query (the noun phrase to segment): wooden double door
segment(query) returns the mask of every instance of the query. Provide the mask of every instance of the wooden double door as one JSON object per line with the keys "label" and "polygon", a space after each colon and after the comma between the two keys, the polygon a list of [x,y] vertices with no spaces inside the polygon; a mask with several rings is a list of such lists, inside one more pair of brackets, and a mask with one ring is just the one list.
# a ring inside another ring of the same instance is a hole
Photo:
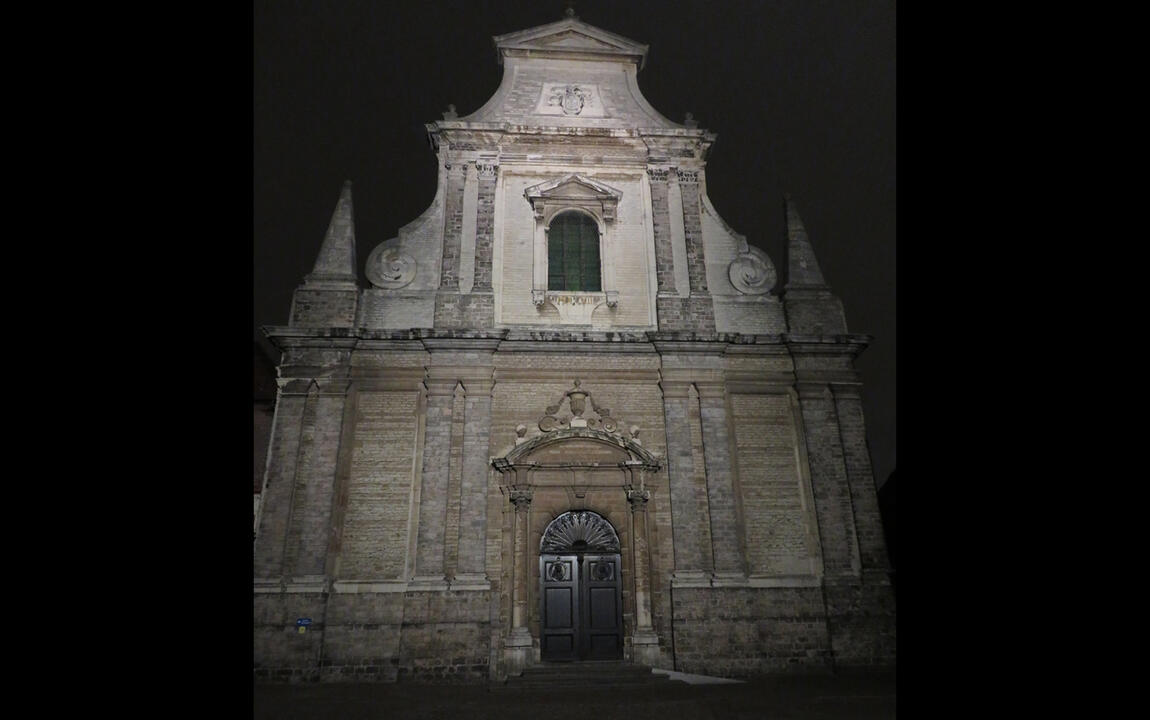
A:
{"label": "wooden double door", "polygon": [[544,661],[609,660],[622,658],[623,634],[619,554],[542,554],[540,558],[541,598],[541,656]]}

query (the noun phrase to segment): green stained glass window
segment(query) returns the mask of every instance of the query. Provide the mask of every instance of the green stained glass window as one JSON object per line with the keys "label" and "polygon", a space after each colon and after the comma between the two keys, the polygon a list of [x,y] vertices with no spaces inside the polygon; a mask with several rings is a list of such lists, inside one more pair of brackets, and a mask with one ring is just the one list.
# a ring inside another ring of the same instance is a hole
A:
{"label": "green stained glass window", "polygon": [[598,225],[593,219],[580,212],[568,211],[558,215],[552,220],[548,235],[548,289],[570,291],[601,291],[601,285]]}

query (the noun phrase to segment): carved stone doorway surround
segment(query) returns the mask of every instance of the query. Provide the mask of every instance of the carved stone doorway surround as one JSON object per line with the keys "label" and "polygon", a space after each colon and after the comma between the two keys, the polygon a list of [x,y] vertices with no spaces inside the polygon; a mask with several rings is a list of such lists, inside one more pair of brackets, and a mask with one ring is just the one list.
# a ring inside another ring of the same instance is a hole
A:
{"label": "carved stone doorway surround", "polygon": [[[629,526],[628,541],[622,549],[631,571],[630,591],[632,599],[624,657],[636,663],[653,664],[659,658],[658,639],[651,621],[651,565],[646,510],[651,494],[651,476],[662,468],[660,460],[640,445],[637,426],[626,435],[617,431],[619,426],[606,409],[597,406],[577,380],[556,406],[550,406],[539,424],[541,434],[526,440],[524,425],[519,427],[516,447],[503,457],[492,459],[492,465],[501,475],[500,489],[515,509],[505,530],[512,538],[512,562],[510,578],[511,626],[504,628],[504,658],[508,675],[519,675],[525,667],[539,661],[538,638],[532,632],[529,620],[532,607],[539,604],[530,573],[539,566],[540,546],[530,538],[542,535],[542,529],[563,511],[590,509],[609,519],[618,529],[624,521]],[[568,402],[573,415],[564,419],[557,415],[564,402]],[[584,418],[586,400],[591,400],[592,416]]]}

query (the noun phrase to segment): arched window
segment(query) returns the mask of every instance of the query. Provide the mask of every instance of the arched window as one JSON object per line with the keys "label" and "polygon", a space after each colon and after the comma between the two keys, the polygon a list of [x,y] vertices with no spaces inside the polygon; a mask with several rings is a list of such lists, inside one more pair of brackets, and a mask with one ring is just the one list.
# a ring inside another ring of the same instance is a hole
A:
{"label": "arched window", "polygon": [[600,246],[599,229],[596,221],[584,213],[576,211],[565,211],[554,217],[547,234],[548,252],[548,290],[601,292]]}

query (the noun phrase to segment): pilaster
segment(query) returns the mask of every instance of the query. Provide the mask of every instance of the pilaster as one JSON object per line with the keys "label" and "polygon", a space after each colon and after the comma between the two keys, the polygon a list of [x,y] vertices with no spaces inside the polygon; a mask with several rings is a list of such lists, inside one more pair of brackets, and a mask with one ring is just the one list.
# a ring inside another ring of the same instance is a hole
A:
{"label": "pilaster", "polygon": [[706,267],[701,222],[701,208],[699,184],[700,170],[676,168],[675,172],[682,199],[682,217],[690,291],[691,296],[709,295],[706,277]]}
{"label": "pilaster", "polygon": [[867,445],[862,403],[858,384],[834,383],[831,387],[834,398],[845,467],[849,485],[862,569],[864,573],[873,572],[878,580],[886,581],[890,569],[878,499],[869,452]]}
{"label": "pilaster", "polygon": [[475,296],[461,293],[460,275],[462,270],[462,244],[465,221],[465,192],[471,163],[453,158],[448,161],[447,184],[445,199],[443,245],[440,275],[440,286],[436,294],[433,325],[438,328],[490,327],[490,318],[485,325],[473,321],[473,297],[485,298],[487,302],[479,301],[479,305],[484,305],[493,312],[493,297],[485,295]]}
{"label": "pilaster", "polygon": [[315,580],[324,578],[330,538],[332,534],[331,519],[336,476],[343,430],[344,412],[350,381],[344,378],[333,378],[314,381],[308,400],[310,405],[301,429],[297,475],[297,486],[288,535],[295,538],[293,578]]}
{"label": "pilaster", "polygon": [[434,589],[446,589],[445,556],[444,542],[447,506],[447,489],[449,481],[452,408],[457,381],[453,374],[441,375],[436,368],[430,368],[426,381],[427,401],[421,482],[415,570],[412,584]]}
{"label": "pilaster", "polygon": [[477,163],[478,187],[475,251],[474,278],[473,292],[483,293],[492,291],[492,272],[494,237],[495,195],[499,166],[491,161],[481,162]]}
{"label": "pilaster", "polygon": [[655,247],[655,261],[658,295],[677,295],[674,272],[674,255],[671,238],[667,180],[669,171],[665,168],[648,167],[647,171],[650,185],[653,232]]}
{"label": "pilaster", "polygon": [[463,227],[463,205],[466,177],[469,163],[455,161],[448,164],[447,185],[445,200],[443,246],[440,276],[440,291],[458,291],[462,233]]}
{"label": "pilaster", "polygon": [[839,431],[835,401],[828,384],[816,382],[800,382],[796,384],[805,432],[812,489],[815,502],[825,574],[828,580],[836,577],[859,576],[860,562],[850,491]]}
{"label": "pilaster", "polygon": [[490,452],[489,443],[491,416],[491,394],[494,383],[491,368],[480,368],[481,375],[462,378],[465,394],[465,424],[464,428],[457,570],[451,584],[453,589],[490,589],[490,583],[486,573],[486,523]]}
{"label": "pilaster", "polygon": [[695,470],[689,418],[689,382],[664,380],[659,383],[662,389],[667,440],[667,467],[671,504],[674,554],[675,558],[673,580],[675,586],[709,586],[704,570],[703,545],[700,531],[704,522],[703,509],[697,499],[694,486]]}
{"label": "pilaster", "polygon": [[746,582],[745,565],[739,545],[740,531],[736,514],[736,499],[733,481],[729,438],[732,431],[728,413],[725,387],[723,382],[695,382],[699,397],[707,484],[706,482],[715,577],[716,584],[742,584]]}
{"label": "pilaster", "polygon": [[267,480],[262,495],[261,529],[256,539],[253,552],[254,576],[259,580],[278,580],[285,574],[284,561],[284,547],[293,498],[300,435],[304,411],[307,403],[309,383],[304,383],[301,389],[298,383],[289,384],[281,381],[277,399],[275,420],[269,450]]}

